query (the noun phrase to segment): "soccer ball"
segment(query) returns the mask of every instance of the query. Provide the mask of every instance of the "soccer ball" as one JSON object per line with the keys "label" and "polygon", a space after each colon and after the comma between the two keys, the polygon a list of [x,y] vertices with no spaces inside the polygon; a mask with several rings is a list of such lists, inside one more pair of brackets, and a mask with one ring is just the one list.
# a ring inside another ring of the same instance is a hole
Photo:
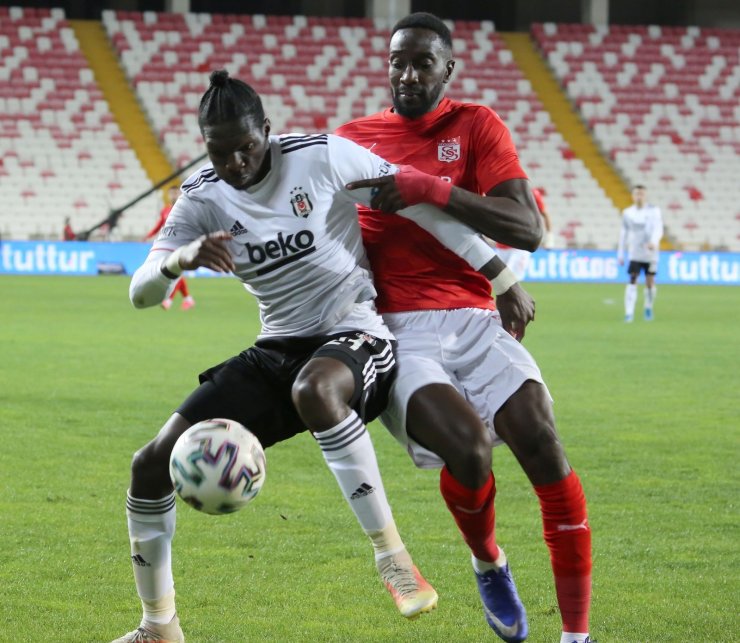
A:
{"label": "soccer ball", "polygon": [[177,492],[184,501],[200,511],[214,515],[232,513],[242,508],[256,496],[264,484],[266,476],[266,463],[264,451],[257,437],[236,421],[218,418],[200,422],[192,426],[179,437],[170,456],[169,471],[172,482]]}

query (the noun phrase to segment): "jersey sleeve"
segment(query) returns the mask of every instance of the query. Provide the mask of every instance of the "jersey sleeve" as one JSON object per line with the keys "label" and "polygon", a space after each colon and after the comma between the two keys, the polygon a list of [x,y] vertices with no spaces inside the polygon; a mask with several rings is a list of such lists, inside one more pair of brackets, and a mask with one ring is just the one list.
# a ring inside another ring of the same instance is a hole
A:
{"label": "jersey sleeve", "polygon": [[142,308],[153,306],[162,302],[177,280],[170,279],[161,272],[162,265],[167,256],[176,249],[191,242],[206,232],[198,224],[198,210],[206,205],[182,196],[175,204],[143,264],[135,271],[130,284],[129,293],[130,300],[135,307]]}
{"label": "jersey sleeve", "polygon": [[[411,220],[431,234],[443,245],[462,258],[477,271],[497,254],[495,250],[484,241],[476,231],[446,214],[442,210],[427,204],[419,204],[402,209],[398,214]],[[372,188],[364,188],[350,191],[345,188],[347,183],[361,179],[378,178],[396,173],[399,168],[350,140],[334,136],[329,136],[329,149],[332,171],[336,178],[338,188],[356,202],[369,207],[372,196]]]}
{"label": "jersey sleeve", "polygon": [[515,179],[528,179],[527,175],[521,166],[513,140],[508,129],[500,117],[490,108],[481,106],[473,122],[473,138],[475,142],[475,163],[477,183],[485,194],[504,181]]}

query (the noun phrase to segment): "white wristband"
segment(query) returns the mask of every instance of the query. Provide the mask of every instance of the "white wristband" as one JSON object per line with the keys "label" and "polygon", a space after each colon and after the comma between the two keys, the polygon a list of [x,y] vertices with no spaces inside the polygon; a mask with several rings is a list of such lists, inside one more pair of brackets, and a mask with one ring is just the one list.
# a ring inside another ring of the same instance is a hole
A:
{"label": "white wristband", "polygon": [[508,267],[504,267],[492,281],[493,292],[496,297],[507,292],[518,280],[516,276]]}
{"label": "white wristband", "polygon": [[164,261],[162,265],[163,274],[167,274],[163,272],[165,270],[176,278],[182,274],[183,270],[179,263],[179,259],[183,249],[181,246],[171,253]]}

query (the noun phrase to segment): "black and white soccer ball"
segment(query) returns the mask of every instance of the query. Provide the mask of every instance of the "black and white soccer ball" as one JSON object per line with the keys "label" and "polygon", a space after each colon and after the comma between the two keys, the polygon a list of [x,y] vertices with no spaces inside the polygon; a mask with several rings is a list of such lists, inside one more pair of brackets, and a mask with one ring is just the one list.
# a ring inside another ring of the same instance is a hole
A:
{"label": "black and white soccer ball", "polygon": [[247,504],[258,494],[266,479],[266,461],[264,451],[257,437],[241,424],[232,420],[219,418],[199,422],[184,432],[176,442],[170,457],[169,470],[172,482],[178,494],[184,501],[198,510],[208,514],[217,515],[236,512]]}

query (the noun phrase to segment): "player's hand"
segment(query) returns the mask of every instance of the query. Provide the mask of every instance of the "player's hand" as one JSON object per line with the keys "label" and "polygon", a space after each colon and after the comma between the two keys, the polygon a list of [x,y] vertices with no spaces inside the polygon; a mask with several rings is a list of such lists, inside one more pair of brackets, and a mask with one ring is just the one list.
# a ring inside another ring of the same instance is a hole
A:
{"label": "player's hand", "polygon": [[427,203],[442,209],[446,207],[450,199],[453,184],[436,176],[424,173],[409,165],[401,165],[396,174],[373,179],[367,179],[349,183],[346,187],[351,190],[363,187],[375,190],[371,194],[371,208],[389,212],[396,212],[406,207],[422,203]]}
{"label": "player's hand", "polygon": [[503,327],[506,331],[519,341],[523,339],[526,327],[535,317],[535,302],[531,295],[523,289],[519,283],[515,283],[504,293],[496,297],[496,306],[500,314]]}
{"label": "player's hand", "polygon": [[199,267],[205,267],[220,273],[233,272],[235,267],[227,243],[233,239],[229,231],[219,231],[201,236],[183,248],[179,258],[179,263],[183,270],[193,270]]}
{"label": "player's hand", "polygon": [[408,206],[401,195],[395,180],[394,175],[388,175],[383,177],[354,181],[347,184],[346,189],[353,190],[367,188],[371,188],[371,194],[370,207],[375,210],[394,213]]}

